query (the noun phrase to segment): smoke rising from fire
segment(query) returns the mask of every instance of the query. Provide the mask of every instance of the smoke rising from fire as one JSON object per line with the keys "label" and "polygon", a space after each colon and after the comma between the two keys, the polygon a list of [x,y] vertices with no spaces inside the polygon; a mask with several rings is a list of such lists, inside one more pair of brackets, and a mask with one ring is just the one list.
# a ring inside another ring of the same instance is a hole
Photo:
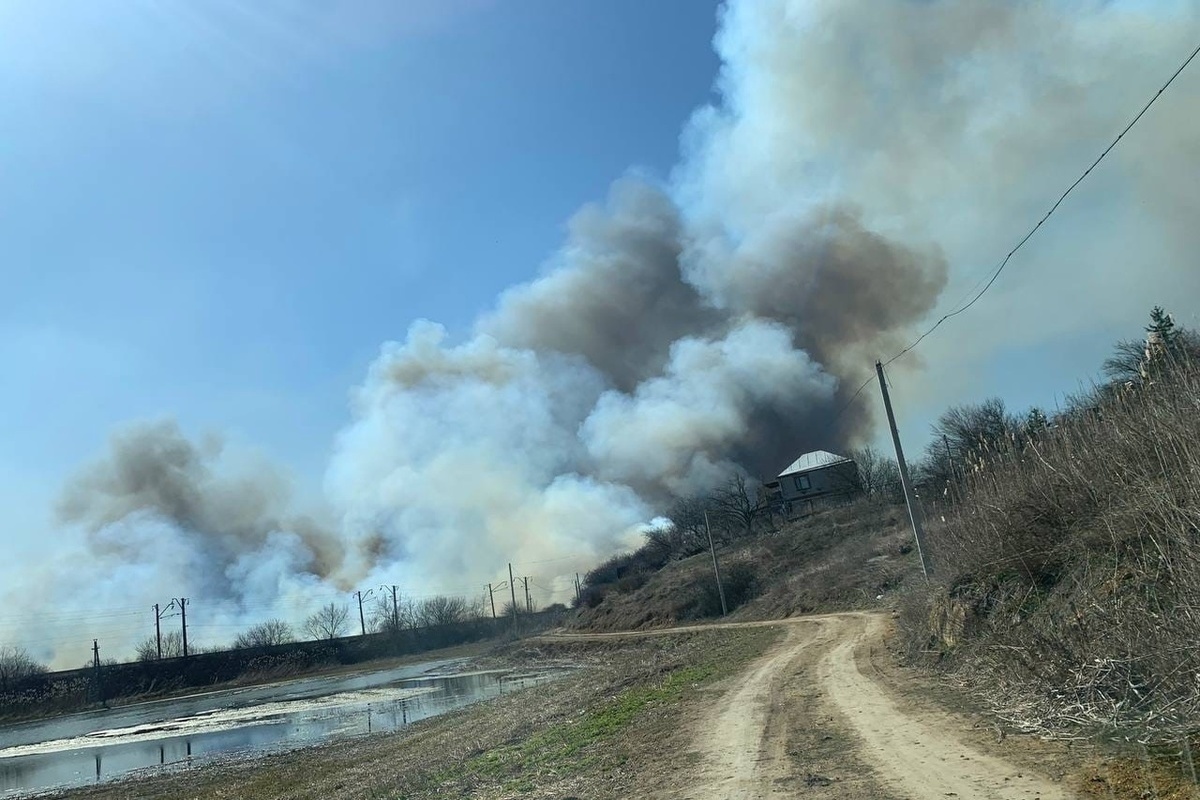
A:
{"label": "smoke rising from fire", "polygon": [[233,583],[236,564],[249,552],[260,551],[283,535],[293,537],[305,557],[292,568],[336,584],[345,556],[343,541],[334,531],[311,516],[292,513],[288,478],[267,464],[257,463],[252,474],[231,474],[220,468],[222,444],[211,437],[199,447],[186,438],[173,421],[160,421],[131,427],[112,436],[109,456],[85,468],[64,488],[57,511],[62,523],[80,526],[88,537],[88,546],[97,557],[127,563],[139,560],[141,543],[116,533],[138,518],[154,520],[179,538],[175,545],[195,554],[193,585],[198,590],[226,595],[235,590]]}
{"label": "smoke rising from fire", "polygon": [[[335,521],[325,527],[292,511],[285,480],[268,470],[234,479],[216,457],[164,424],[115,438],[110,455],[66,488],[63,520],[86,531],[85,556],[108,564],[102,597],[129,599],[133,573],[153,584],[210,593],[216,616],[232,624],[288,611],[298,599],[346,586],[396,582],[415,592],[480,585],[502,572],[506,562],[553,564],[553,573],[571,574],[632,541],[673,496],[703,490],[738,470],[756,478],[773,474],[801,451],[840,448],[872,434],[872,420],[863,405],[837,414],[878,357],[895,351],[939,302],[975,276],[979,259],[1000,255],[1086,159],[1156,87],[1163,59],[1194,32],[1200,12],[1185,6],[1147,10],[1141,4],[845,0],[729,2],[717,38],[720,102],[698,110],[683,130],[681,162],[665,182],[633,174],[616,180],[607,198],[575,213],[565,243],[536,279],[506,291],[470,331],[455,334],[430,321],[413,322],[403,339],[386,344],[353,396],[351,421],[337,438],[324,483]],[[1114,204],[1093,209],[1106,224],[1085,218],[1095,273],[1112,279],[1086,314],[1103,314],[1146,293],[1120,266],[1139,253],[1145,281],[1168,274],[1198,233],[1171,200],[1195,195],[1190,171],[1134,166],[1149,148],[1195,160],[1200,126],[1185,96],[1172,101],[1168,131],[1125,146],[1102,179]],[[1012,337],[1014,307],[1000,300],[973,339],[986,345],[1000,330]],[[1063,326],[1086,311],[1048,311],[1057,278],[1023,312]],[[1177,277],[1181,292],[1200,300],[1199,272]],[[1163,210],[1147,228],[1146,214],[1128,207]],[[1079,234],[1064,210],[1063,236]],[[1198,93],[1195,79],[1177,91]]]}

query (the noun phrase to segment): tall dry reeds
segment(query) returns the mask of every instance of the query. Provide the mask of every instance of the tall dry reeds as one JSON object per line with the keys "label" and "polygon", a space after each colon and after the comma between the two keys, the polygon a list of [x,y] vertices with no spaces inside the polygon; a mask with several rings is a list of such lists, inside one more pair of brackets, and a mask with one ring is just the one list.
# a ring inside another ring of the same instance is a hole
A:
{"label": "tall dry reeds", "polygon": [[925,612],[904,614],[909,631],[922,647],[954,652],[987,675],[1014,722],[1032,727],[1083,725],[1139,740],[1171,739],[1200,725],[1200,362],[1191,358],[1160,362],[1144,383],[1099,389],[1048,428],[1033,433],[1017,432],[963,466],[962,479],[952,501],[934,510],[929,537],[940,587],[921,603]]}

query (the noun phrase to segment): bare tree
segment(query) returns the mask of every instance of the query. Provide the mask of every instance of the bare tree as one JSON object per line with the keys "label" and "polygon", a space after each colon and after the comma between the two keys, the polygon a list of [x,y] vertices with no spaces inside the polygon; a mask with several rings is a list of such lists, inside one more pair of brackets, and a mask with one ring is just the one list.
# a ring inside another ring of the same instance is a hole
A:
{"label": "bare tree", "polygon": [[753,534],[755,522],[765,515],[767,509],[765,504],[758,496],[757,487],[751,486],[743,475],[735,474],[720,488],[711,495],[710,502],[716,515],[730,527],[738,529],[742,534],[748,536]]}
{"label": "bare tree", "polygon": [[1006,449],[1006,442],[1022,429],[1021,421],[1008,412],[1001,398],[990,398],[980,403],[953,406],[941,414],[931,427],[931,437],[919,470],[920,482],[934,492],[943,492],[950,486],[961,482],[966,472],[978,467],[997,453]]}
{"label": "bare tree", "polygon": [[345,632],[349,615],[349,609],[347,605],[338,605],[332,602],[306,618],[303,627],[304,632],[314,639],[335,639]]}
{"label": "bare tree", "polygon": [[368,619],[368,627],[372,632],[381,633],[395,633],[403,630],[416,628],[421,624],[420,609],[416,601],[410,597],[400,597],[394,607],[390,596],[377,599],[370,608]]}
{"label": "bare tree", "polygon": [[902,498],[902,491],[899,470],[895,461],[885,456],[871,446],[851,450],[848,455],[857,465],[859,487],[861,491],[869,496],[890,499]]}
{"label": "bare tree", "polygon": [[1128,339],[1118,341],[1114,346],[1112,354],[1103,362],[1103,372],[1113,383],[1126,386],[1140,385],[1164,369],[1188,363],[1200,363],[1200,334],[1190,329],[1175,326],[1174,321],[1157,306],[1151,314],[1151,323],[1146,328],[1147,338],[1135,340]]}
{"label": "bare tree", "polygon": [[419,603],[419,617],[423,625],[428,626],[451,624],[464,621],[469,617],[469,605],[464,598],[440,595],[425,599]]}
{"label": "bare tree", "polygon": [[1112,354],[1103,363],[1103,372],[1111,381],[1122,384],[1132,384],[1141,382],[1145,359],[1146,343],[1142,340],[1120,340],[1114,346]]}
{"label": "bare tree", "polygon": [[700,513],[697,526],[676,523],[673,519],[670,523],[647,529],[644,533],[646,540],[645,548],[653,555],[654,560],[663,564],[675,558],[685,558],[702,551],[704,547],[703,511]]}
{"label": "bare tree", "polygon": [[[182,636],[179,631],[172,631],[162,635],[162,658],[169,658],[180,657],[183,655]],[[158,642],[152,635],[137,645],[135,652],[137,660],[144,662],[158,660]],[[190,641],[189,643],[189,652],[198,652]]]}
{"label": "bare tree", "polygon": [[234,649],[242,649],[278,645],[294,641],[294,635],[291,626],[285,621],[278,619],[271,619],[253,626],[246,631],[238,635],[233,644]]}
{"label": "bare tree", "polygon": [[26,678],[46,672],[46,667],[33,659],[25,649],[12,646],[0,647],[0,691],[9,691]]}
{"label": "bare tree", "polygon": [[705,515],[707,504],[705,499],[693,496],[677,499],[670,508],[667,515],[671,521],[675,538],[678,544],[678,555],[683,556],[691,555],[704,549],[706,540]]}
{"label": "bare tree", "polygon": [[398,607],[394,610],[391,598],[377,598],[369,607],[367,614],[368,629],[373,633],[396,633],[402,629]]}

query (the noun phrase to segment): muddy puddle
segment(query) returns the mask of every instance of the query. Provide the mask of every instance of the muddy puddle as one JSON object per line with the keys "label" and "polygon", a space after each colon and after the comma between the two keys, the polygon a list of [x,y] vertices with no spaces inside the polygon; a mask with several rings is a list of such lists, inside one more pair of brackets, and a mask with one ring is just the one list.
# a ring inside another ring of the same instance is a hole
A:
{"label": "muddy puddle", "polygon": [[338,737],[394,731],[416,721],[559,677],[562,672],[454,672],[457,662],[435,662],[352,676],[308,679],[236,690],[220,691],[23,724],[0,727],[0,797],[13,798],[57,788],[112,780],[140,769],[162,765],[184,766],[201,759],[233,755],[250,755],[328,741]]}

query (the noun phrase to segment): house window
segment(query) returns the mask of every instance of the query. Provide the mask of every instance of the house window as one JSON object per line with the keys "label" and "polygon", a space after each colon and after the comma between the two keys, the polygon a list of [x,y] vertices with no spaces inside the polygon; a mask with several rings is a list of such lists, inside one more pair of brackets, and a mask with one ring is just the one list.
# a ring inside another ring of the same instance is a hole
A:
{"label": "house window", "polygon": [[795,488],[799,491],[808,491],[811,487],[810,477],[807,475],[799,475],[794,477],[794,482]]}

